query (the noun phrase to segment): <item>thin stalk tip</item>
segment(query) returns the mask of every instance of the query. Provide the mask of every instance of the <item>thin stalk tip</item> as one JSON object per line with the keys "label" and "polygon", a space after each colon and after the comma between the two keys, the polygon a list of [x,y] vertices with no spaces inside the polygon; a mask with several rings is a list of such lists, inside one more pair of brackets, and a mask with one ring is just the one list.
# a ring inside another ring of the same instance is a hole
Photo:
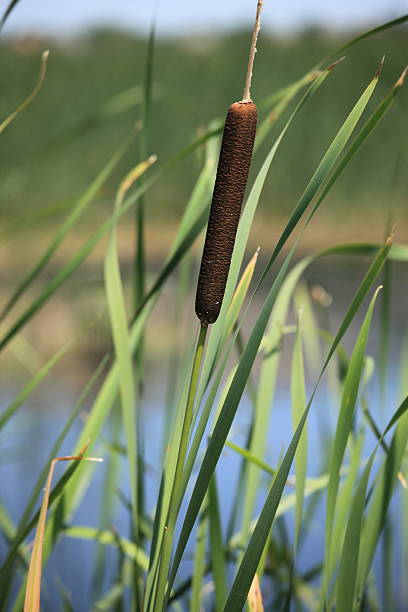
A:
{"label": "thin stalk tip", "polygon": [[258,0],[257,5],[255,21],[253,31],[248,64],[246,79],[242,102],[247,102],[251,101],[251,96],[250,92],[252,77],[254,60],[257,49],[256,48],[257,41],[260,28],[260,15],[263,5],[263,0]]}
{"label": "thin stalk tip", "polygon": [[375,77],[377,80],[380,76],[385,59],[385,55],[383,55],[378,66],[375,76]]}
{"label": "thin stalk tip", "polygon": [[326,71],[332,71],[339,63],[343,62],[346,58],[346,56],[342,56],[342,57],[335,61],[331,64],[328,67],[327,65]]}

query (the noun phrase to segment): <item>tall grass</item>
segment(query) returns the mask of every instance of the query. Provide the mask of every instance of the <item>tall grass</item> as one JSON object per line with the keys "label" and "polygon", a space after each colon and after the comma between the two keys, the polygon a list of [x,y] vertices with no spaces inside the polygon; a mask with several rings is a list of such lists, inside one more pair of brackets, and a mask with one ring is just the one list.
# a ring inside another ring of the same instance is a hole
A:
{"label": "tall grass", "polygon": [[[61,539],[90,541],[96,546],[92,610],[142,610],[156,612],[166,609],[214,610],[269,609],[352,610],[381,609],[383,587],[373,562],[385,530],[388,553],[401,536],[389,521],[392,498],[403,495],[403,512],[406,516],[406,448],[408,440],[408,398],[405,384],[396,404],[382,408],[372,403],[368,391],[379,369],[382,398],[387,398],[385,368],[390,307],[383,308],[381,354],[368,355],[369,339],[379,300],[391,300],[389,265],[408,261],[408,248],[387,235],[383,244],[336,244],[299,259],[297,254],[305,231],[356,154],[364,155],[366,141],[396,101],[404,81],[404,71],[388,93],[378,95],[381,67],[373,66],[350,109],[345,109],[340,129],[333,136],[289,216],[272,253],[256,254],[247,266],[247,243],[265,183],[273,178],[274,162],[296,118],[305,122],[320,87],[330,89],[330,76],[343,49],[403,22],[407,16],[358,37],[279,92],[273,92],[264,100],[255,153],[260,159],[240,220],[221,312],[214,326],[202,327],[197,339],[186,312],[194,308],[188,280],[195,253],[193,247],[207,223],[220,129],[211,124],[205,134],[153,167],[147,128],[127,137],[79,199],[30,270],[16,284],[2,312],[1,349],[9,348],[106,235],[104,285],[113,346],[86,386],[57,440],[50,440],[48,457],[19,521],[8,513],[6,500],[0,500],[0,529],[8,548],[0,568],[0,609],[21,610],[38,610],[42,565],[53,564],[52,554]],[[119,258],[117,228],[131,214],[136,217],[139,238],[145,233],[145,194],[184,157],[195,153],[200,164],[196,182],[165,260],[149,285],[142,239],[131,275],[134,289],[129,300]],[[152,324],[151,315],[159,301],[171,312],[179,334],[183,328],[190,339],[186,353],[170,364],[166,411],[162,418],[162,463],[155,485],[155,503],[147,505],[149,439],[143,439],[142,346]],[[302,282],[307,269],[317,261],[340,255],[366,259],[367,269],[335,330],[328,328]],[[120,181],[113,207],[71,258],[49,278],[37,295],[35,283],[67,236],[74,230],[131,141],[139,137],[144,158]],[[97,387],[70,457],[82,457],[84,446],[108,460],[101,501],[87,496],[87,505],[102,506],[100,527],[76,523],[76,515],[100,466],[83,461],[72,463],[51,489],[50,477],[41,511],[35,511],[48,471],[92,389]],[[273,410],[283,368],[289,371],[292,432],[274,455],[280,457],[271,465],[268,452],[270,423],[278,425],[279,414]],[[62,347],[25,385],[0,416],[0,432],[14,420],[35,388],[43,383],[76,342]],[[335,431],[324,431],[320,449],[312,448],[307,430],[311,414],[334,406]],[[324,513],[318,564],[304,563],[305,543]],[[233,431],[241,404],[251,406],[245,444],[237,444]],[[146,75],[144,116],[154,123],[151,102],[153,41],[151,36]],[[385,573],[387,601],[399,596],[399,574]],[[235,455],[238,476],[224,473],[223,452]],[[126,460],[128,479],[125,492],[118,489],[117,476],[122,458]],[[114,528],[118,503],[127,508],[128,528]],[[171,277],[177,284],[175,308],[164,288]],[[310,453],[319,455],[319,474],[310,474]],[[286,117],[283,127],[265,119],[271,112]],[[65,609],[77,609],[64,588],[60,586]],[[404,356],[395,358],[406,376],[406,346]],[[38,528],[30,568],[29,559],[34,528]],[[118,562],[112,567],[108,547],[115,550]],[[236,489],[227,497],[225,483],[230,480]],[[24,121],[24,115],[11,114],[12,120]],[[287,361],[283,345],[293,353]]]}

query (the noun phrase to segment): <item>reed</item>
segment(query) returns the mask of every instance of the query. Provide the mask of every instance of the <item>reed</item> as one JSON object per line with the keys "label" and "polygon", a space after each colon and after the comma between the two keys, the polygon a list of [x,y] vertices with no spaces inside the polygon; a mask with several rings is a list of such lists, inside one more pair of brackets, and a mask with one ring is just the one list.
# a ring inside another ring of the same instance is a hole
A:
{"label": "reed", "polygon": [[257,40],[260,28],[260,17],[263,1],[258,0],[255,23],[253,33],[244,92],[242,100],[234,103],[229,107],[225,122],[214,190],[205,240],[197,288],[195,309],[198,317],[203,325],[214,323],[218,317],[222,304],[243,201],[245,193],[255,140],[258,114],[256,106],[251,99],[250,91]]}
{"label": "reed", "polygon": [[[407,515],[406,451],[408,442],[407,339],[400,342],[401,355],[392,357],[401,371],[401,389],[386,379],[386,364],[398,343],[383,340],[392,337],[392,277],[397,263],[399,275],[408,261],[408,248],[388,236],[384,243],[328,244],[324,250],[297,258],[304,231],[357,153],[363,156],[370,135],[401,98],[406,70],[385,93],[378,94],[379,70],[366,85],[334,135],[295,204],[271,254],[263,246],[245,267],[249,233],[265,183],[288,132],[316,101],[315,95],[338,69],[332,55],[291,84],[259,103],[260,129],[250,90],[262,2],[258,1],[243,98],[229,107],[216,170],[219,128],[211,123],[203,134],[164,163],[145,150],[144,160],[125,174],[113,196],[114,205],[75,252],[39,286],[38,281],[64,240],[73,232],[100,191],[109,192],[107,180],[136,135],[132,131],[79,198],[37,261],[31,262],[0,313],[5,361],[23,357],[33,373],[0,415],[1,438],[20,445],[24,457],[38,441],[31,435],[24,449],[19,421],[27,401],[70,363],[78,345],[93,338],[86,325],[40,367],[26,329],[40,311],[81,267],[96,245],[106,236],[103,295],[109,334],[107,351],[55,439],[40,438],[47,456],[17,522],[2,497],[0,501],[0,609],[39,611],[43,567],[53,564],[60,539],[90,544],[96,587],[85,593],[65,575],[51,608],[163,612],[170,609],[218,611],[303,609],[363,612],[367,609],[398,609],[400,584],[408,569],[395,564],[402,534],[395,527],[393,499],[402,497],[404,519]],[[143,202],[142,196],[194,150],[202,166],[168,255],[149,288],[149,274],[135,308],[131,287],[119,256],[121,222]],[[163,298],[167,328],[173,325],[179,346],[186,338],[163,383],[161,367],[145,362],[147,378],[169,389],[163,423],[144,436],[144,418],[150,419],[144,395],[138,393],[134,360],[158,319],[151,319],[155,305]],[[344,312],[326,316],[332,300],[320,299],[317,306],[304,280],[316,264],[336,256],[363,260],[364,273],[341,290],[350,297]],[[199,326],[193,339],[188,316],[194,292],[188,290],[195,259],[194,245],[208,222],[196,295]],[[282,411],[274,413],[285,382],[291,391],[285,395],[292,421],[289,433],[282,428]],[[383,294],[388,299],[381,318],[382,340],[380,350],[369,341]],[[86,455],[106,458],[107,471],[101,486],[90,489],[97,464]],[[242,209],[252,156],[263,157]],[[349,46],[408,20],[408,15],[355,38]],[[239,438],[239,410],[244,402],[249,408],[243,443]],[[99,516],[98,526],[83,524],[78,509],[87,503],[87,516]],[[385,529],[382,577],[374,560]],[[73,460],[53,486],[52,474],[62,460]],[[386,407],[374,402],[377,370]],[[160,460],[151,470],[152,448],[159,436]],[[12,479],[13,490],[30,487],[30,478]],[[71,564],[88,573],[79,549]],[[8,115],[21,122],[32,109],[27,102],[24,113]],[[70,431],[74,442],[72,452],[62,448]],[[311,539],[316,563],[304,558]],[[171,309],[172,291],[165,291],[171,277],[177,304]],[[269,119],[272,110],[283,119],[283,126]],[[74,308],[80,292],[76,284],[70,303]],[[145,92],[152,83],[151,70],[146,70]],[[267,151],[253,145],[257,133]],[[116,481],[122,464],[127,478]],[[403,551],[408,551],[408,538],[402,533]],[[42,92],[36,87],[36,104],[40,104]],[[286,255],[283,248],[297,235]],[[333,409],[328,423],[328,398]],[[223,460],[233,460],[233,471]]]}
{"label": "reed", "polygon": [[170,594],[167,588],[167,582],[175,525],[182,498],[183,474],[193,418],[193,413],[208,325],[216,321],[219,314],[225,290],[238,224],[252,157],[252,152],[256,134],[257,112],[256,106],[250,99],[250,87],[257,40],[260,27],[260,14],[263,2],[258,0],[243,99],[229,107],[225,124],[206,236],[200,271],[196,296],[196,313],[200,320],[200,330],[197,341],[177,457],[176,466],[171,492],[167,518],[165,522],[156,589],[153,599],[153,610],[161,610],[165,608]]}

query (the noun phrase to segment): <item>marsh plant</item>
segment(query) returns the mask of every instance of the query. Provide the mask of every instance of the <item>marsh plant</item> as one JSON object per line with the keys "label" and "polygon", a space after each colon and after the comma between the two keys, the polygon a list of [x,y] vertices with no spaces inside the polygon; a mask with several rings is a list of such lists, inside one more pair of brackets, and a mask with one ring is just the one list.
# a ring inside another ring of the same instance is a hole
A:
{"label": "marsh plant", "polygon": [[[249,92],[261,3],[259,1],[244,98],[230,107],[224,127],[218,120],[169,160],[158,160],[149,149],[149,123],[155,119],[152,104],[154,33],[149,38],[141,124],[111,156],[53,234],[43,254],[17,283],[2,310],[1,350],[8,348],[78,269],[102,239],[106,239],[103,272],[106,310],[110,321],[111,347],[82,391],[57,439],[49,440],[48,458],[35,482],[18,483],[31,491],[21,516],[11,516],[4,501],[0,506],[0,529],[8,548],[0,568],[0,609],[39,611],[43,569],[60,539],[83,540],[95,544],[92,610],[226,610],[356,610],[402,609],[405,593],[400,578],[406,574],[408,553],[406,537],[390,520],[391,507],[401,506],[400,516],[407,517],[406,449],[408,438],[406,367],[404,356],[392,356],[402,375],[400,392],[387,390],[390,328],[391,271],[396,262],[408,261],[408,247],[395,243],[391,223],[385,220],[384,243],[329,244],[324,250],[299,257],[303,233],[356,154],[363,156],[371,134],[392,108],[404,83],[404,66],[382,98],[376,91],[384,61],[380,57],[342,121],[289,216],[272,251],[250,254],[246,246],[265,182],[273,179],[274,161],[296,119],[306,122],[317,90],[330,87],[330,78],[347,49],[408,20],[406,16],[358,36],[282,89],[259,101],[259,120]],[[154,479],[147,478],[149,440],[143,437],[146,362],[144,347],[155,307],[163,299],[178,331],[185,327],[189,341],[183,357],[172,358],[167,405],[161,410],[162,464]],[[194,155],[201,165],[168,254],[152,281],[146,274],[145,215],[151,188],[183,158]],[[314,262],[340,255],[363,260],[366,270],[334,330],[319,312],[329,304],[324,290],[311,294],[302,279]],[[112,209],[70,258],[53,273],[39,290],[35,283],[65,239],[75,230],[134,139],[139,143],[140,159],[119,184]],[[78,340],[75,336],[32,376],[0,414],[0,429],[3,433],[38,385],[44,385]],[[269,429],[279,426],[275,405],[283,365],[289,385],[291,431],[276,450],[270,447]],[[118,227],[130,218],[135,222],[136,243],[130,294],[124,290],[125,276],[118,254]],[[186,309],[194,310],[194,297],[187,287],[185,271],[199,266],[196,243],[201,241],[208,223],[196,298],[198,321],[184,316]],[[47,53],[43,55],[39,81],[32,95],[0,125],[0,133],[13,128],[13,121],[24,121],[28,105],[46,83]],[[64,585],[64,576],[59,576],[61,603],[67,611],[88,609],[75,599],[75,585]],[[82,503],[95,508],[95,516],[103,516],[100,527],[77,523],[76,512]],[[61,457],[66,438],[86,405],[88,409],[74,448]],[[368,344],[375,310],[381,314],[380,342],[376,354],[368,355]],[[250,415],[242,442],[238,444],[234,431],[237,411],[244,402]],[[106,473],[100,499],[86,494],[99,469]],[[311,446],[308,433],[311,415],[325,424]],[[313,544],[313,560],[305,559],[305,545],[318,524],[320,535]],[[129,528],[115,526],[118,504],[125,507]],[[126,460],[127,489],[121,490],[117,481],[119,466]],[[396,567],[379,569],[373,563],[377,551]],[[170,279],[177,288],[176,309],[164,290]],[[233,455],[235,474],[225,473],[222,454]],[[69,462],[54,483],[53,471],[61,459]],[[404,561],[396,565],[394,549],[402,544]],[[378,390],[379,399],[371,403],[370,386]],[[311,456],[320,460],[311,473]],[[328,412],[335,427],[326,426]],[[251,158],[256,162],[250,175]]]}

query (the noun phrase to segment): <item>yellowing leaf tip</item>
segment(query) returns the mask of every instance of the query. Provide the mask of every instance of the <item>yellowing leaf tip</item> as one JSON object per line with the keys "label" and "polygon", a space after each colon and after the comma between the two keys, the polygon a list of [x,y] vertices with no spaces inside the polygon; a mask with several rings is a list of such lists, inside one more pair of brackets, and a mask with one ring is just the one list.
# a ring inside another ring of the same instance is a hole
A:
{"label": "yellowing leaf tip", "polygon": [[405,79],[408,69],[408,64],[404,69],[400,76],[396,82],[394,86],[394,88],[401,87],[404,83]]}

